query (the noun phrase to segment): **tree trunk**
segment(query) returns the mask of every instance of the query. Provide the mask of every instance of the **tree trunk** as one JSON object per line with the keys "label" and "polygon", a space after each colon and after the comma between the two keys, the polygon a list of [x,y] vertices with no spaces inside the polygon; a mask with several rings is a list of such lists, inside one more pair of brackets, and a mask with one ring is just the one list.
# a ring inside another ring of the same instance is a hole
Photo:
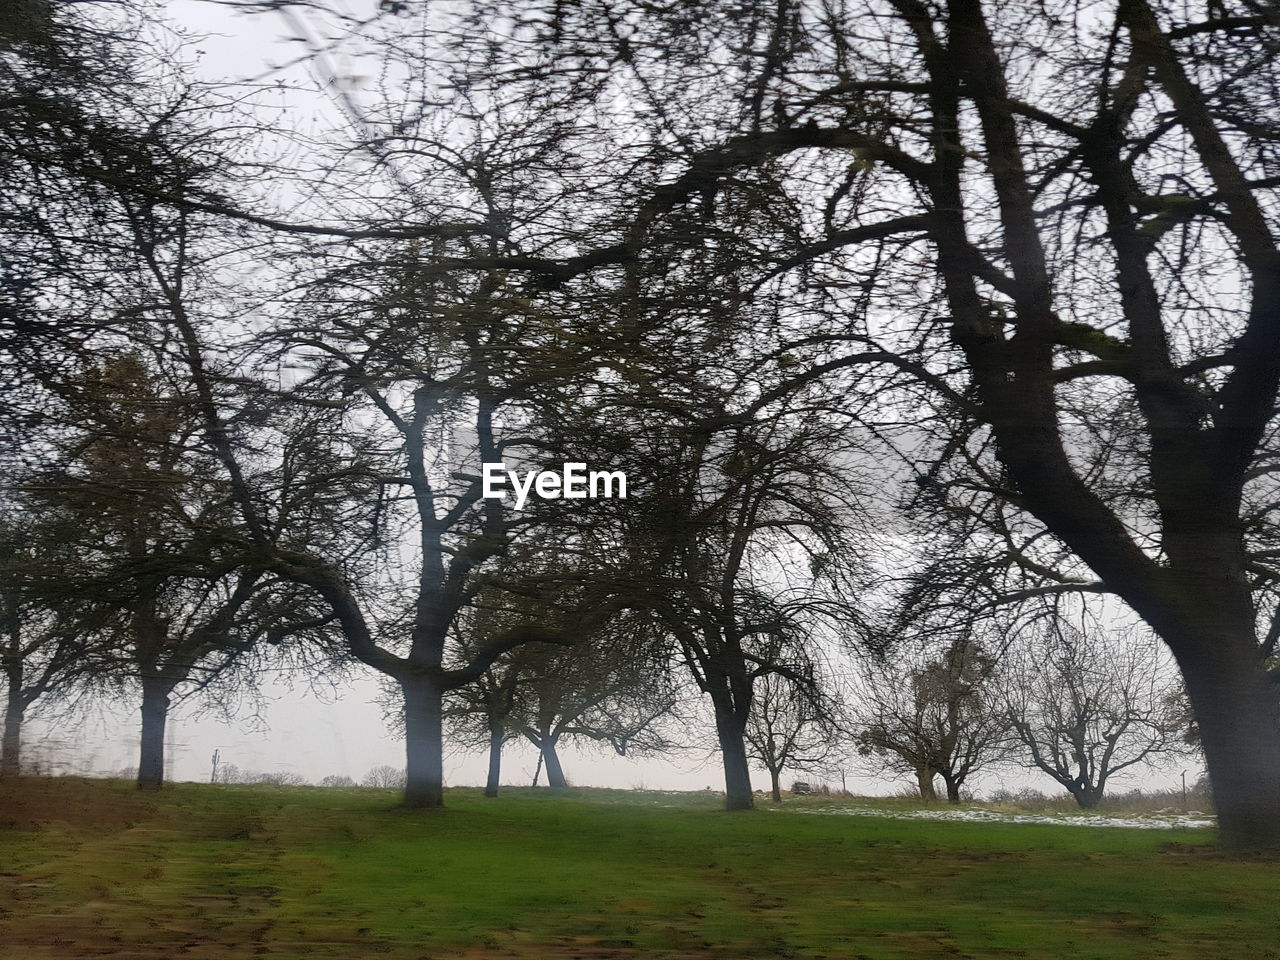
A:
{"label": "tree trunk", "polygon": [[947,789],[947,804],[960,804],[960,787],[964,785],[964,777],[952,777],[950,773],[943,771],[940,775],[942,778],[942,784]]}
{"label": "tree trunk", "polygon": [[505,732],[501,725],[490,726],[489,755],[488,774],[484,793],[485,797],[497,797],[499,792],[502,752]]}
{"label": "tree trunk", "polygon": [[960,795],[961,781],[944,774],[943,778],[946,790],[947,801],[951,804],[959,804],[961,801]]}
{"label": "tree trunk", "polygon": [[[1214,500],[1202,498],[1199,503],[1182,503],[1179,535],[1166,535],[1165,544],[1170,560],[1170,577],[1144,610],[1139,603],[1130,602],[1167,643],[1179,665],[1198,727],[1215,803],[1221,844],[1235,850],[1280,849],[1280,698],[1266,668],[1256,635],[1255,612],[1241,536],[1230,515],[1215,516],[1209,512]],[[1188,483],[1192,494],[1201,488]]]}
{"label": "tree trunk", "polygon": [[782,800],[780,785],[780,770],[771,768],[770,767],[771,789],[772,802],[781,804]]}
{"label": "tree trunk", "polygon": [[547,775],[548,786],[552,788],[564,788],[568,786],[557,751],[557,737],[544,736],[541,741],[540,747]]}
{"label": "tree trunk", "polygon": [[1099,804],[1104,794],[1102,790],[1084,786],[1070,791],[1077,803],[1079,808],[1086,810],[1090,810],[1096,808]]}
{"label": "tree trunk", "polygon": [[748,758],[744,737],[745,723],[737,721],[736,713],[730,705],[715,704],[715,715],[718,739],[722,754],[726,791],[725,807],[728,811],[751,809],[755,806],[750,779]]}
{"label": "tree trunk", "polygon": [[429,677],[410,675],[400,679],[404,703],[406,751],[406,784],[403,805],[408,808],[440,808],[444,807],[443,788],[443,691]]}
{"label": "tree trunk", "polygon": [[936,802],[938,798],[934,782],[934,773],[926,766],[917,766],[915,772],[919,793],[922,801],[928,803]]}
{"label": "tree trunk", "polygon": [[21,774],[21,735],[27,703],[23,695],[24,665],[22,653],[21,623],[16,600],[12,595],[6,595],[4,604],[3,619],[7,635],[2,659],[6,681],[7,695],[2,745],[0,749],[0,777],[15,777]]}
{"label": "tree trunk", "polygon": [[140,747],[137,784],[139,790],[160,790],[164,782],[165,736],[171,693],[175,684],[170,679],[159,677],[143,677],[142,690]]}
{"label": "tree trunk", "polygon": [[1193,651],[1175,649],[1199,729],[1217,813],[1221,842],[1227,847],[1240,850],[1280,848],[1280,730],[1277,714],[1277,693],[1259,656],[1253,631],[1247,631],[1248,650],[1232,650],[1227,643],[1215,643],[1206,635]]}
{"label": "tree trunk", "polygon": [[21,751],[21,733],[25,715],[25,707],[22,697],[20,679],[16,685],[10,678],[8,697],[6,705],[2,748],[0,748],[0,777],[14,777],[21,773],[20,755]]}

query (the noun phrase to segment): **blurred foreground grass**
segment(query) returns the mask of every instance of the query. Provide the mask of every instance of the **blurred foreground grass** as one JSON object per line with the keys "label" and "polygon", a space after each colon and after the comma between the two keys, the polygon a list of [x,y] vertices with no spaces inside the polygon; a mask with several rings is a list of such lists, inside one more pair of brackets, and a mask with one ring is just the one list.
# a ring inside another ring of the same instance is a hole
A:
{"label": "blurred foreground grass", "polygon": [[[1073,958],[1079,960],[1280,958],[1280,862],[1228,860],[1214,852],[1208,830],[1149,830],[802,815],[764,810],[729,815],[716,809],[717,796],[590,790],[561,793],[514,789],[493,801],[468,788],[448,791],[449,810],[431,813],[397,811],[394,791],[176,784],[159,795],[139,795],[128,782],[65,779],[0,783],[0,958],[366,958],[721,958]],[[815,797],[794,803],[799,808],[826,803]]]}

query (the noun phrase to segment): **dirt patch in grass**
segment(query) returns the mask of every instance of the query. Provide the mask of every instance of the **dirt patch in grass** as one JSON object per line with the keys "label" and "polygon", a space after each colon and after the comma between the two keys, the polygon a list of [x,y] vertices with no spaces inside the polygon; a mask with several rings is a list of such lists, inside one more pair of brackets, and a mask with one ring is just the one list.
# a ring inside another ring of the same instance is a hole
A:
{"label": "dirt patch in grass", "polygon": [[564,937],[551,942],[532,940],[473,946],[451,950],[446,949],[422,954],[422,960],[515,960],[628,960],[643,956],[647,960],[708,960],[712,958],[726,960],[742,956],[733,949],[722,949],[711,946],[696,950],[654,950],[603,940]]}

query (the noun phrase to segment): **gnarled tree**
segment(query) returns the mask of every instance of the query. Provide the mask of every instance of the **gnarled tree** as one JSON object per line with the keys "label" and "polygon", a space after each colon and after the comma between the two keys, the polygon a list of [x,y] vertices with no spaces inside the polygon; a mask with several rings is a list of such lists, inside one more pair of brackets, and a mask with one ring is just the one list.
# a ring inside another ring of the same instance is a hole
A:
{"label": "gnarled tree", "polygon": [[1154,647],[1131,635],[1091,635],[1057,621],[1044,627],[1051,635],[1031,645],[1024,644],[1007,665],[1004,699],[1010,730],[1025,752],[1028,765],[1051,777],[1086,810],[1100,803],[1110,779],[1133,767],[1156,763],[1186,749],[1178,684],[1161,673]]}
{"label": "gnarled tree", "polygon": [[915,777],[922,801],[937,800],[934,777],[942,777],[948,802],[960,803],[962,786],[984,767],[1002,758],[1006,752],[1007,724],[993,674],[997,663],[975,640],[967,637],[951,641],[940,656],[914,666],[896,660],[902,653],[895,650],[865,666],[859,704],[855,709],[855,736],[861,753],[890,769],[903,771]]}

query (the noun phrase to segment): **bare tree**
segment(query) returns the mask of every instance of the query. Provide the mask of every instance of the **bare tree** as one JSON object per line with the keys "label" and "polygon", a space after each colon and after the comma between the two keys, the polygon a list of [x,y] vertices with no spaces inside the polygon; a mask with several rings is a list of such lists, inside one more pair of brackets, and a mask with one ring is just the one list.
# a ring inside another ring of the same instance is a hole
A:
{"label": "bare tree", "polygon": [[745,731],[748,756],[764,766],[770,777],[771,796],[774,803],[782,803],[781,778],[784,770],[801,771],[822,769],[835,750],[839,734],[832,717],[833,708],[814,680],[803,684],[779,674],[766,674],[757,681],[752,709]]}
{"label": "bare tree", "polygon": [[835,505],[846,502],[847,490],[833,494],[831,460],[839,431],[828,424],[789,420],[784,411],[753,424],[727,417],[734,426],[724,431],[695,429],[684,446],[658,454],[669,466],[651,473],[662,496],[645,505],[653,525],[643,530],[655,573],[647,578],[646,600],[674,640],[675,654],[712,705],[725,774],[727,808],[746,809],[753,805],[745,737],[758,680],[774,673],[804,685],[811,682],[810,654],[805,642],[825,605],[820,571],[837,568],[848,549],[846,518]]}
{"label": "bare tree", "polygon": [[272,786],[304,786],[309,783],[303,775],[289,771],[275,771],[273,772],[264,772],[252,773],[245,776],[244,782],[250,784]]}
{"label": "bare tree", "polygon": [[937,800],[934,777],[942,777],[948,802],[960,803],[962,786],[985,767],[1005,756],[1008,725],[997,699],[996,662],[975,640],[966,637],[950,642],[940,656],[915,666],[897,660],[902,651],[896,650],[867,664],[863,673],[861,700],[855,711],[854,727],[860,754],[873,758],[890,770],[905,772],[915,778],[922,801]]}
{"label": "bare tree", "polygon": [[[517,647],[502,654],[490,668],[473,682],[451,690],[445,713],[456,741],[464,746],[487,749],[488,764],[484,796],[499,796],[503,750],[506,743],[520,735],[515,717],[521,685],[529,668],[529,647]],[[481,590],[470,608],[462,612],[454,626],[461,649],[469,651],[484,647],[493,637],[530,614],[522,597],[503,597],[499,592]]]}
{"label": "bare tree", "polygon": [[257,645],[323,629],[330,619],[321,610],[312,610],[296,588],[247,560],[235,542],[236,517],[218,461],[194,446],[200,420],[191,416],[188,397],[169,391],[160,372],[134,353],[106,359],[79,382],[66,384],[70,407],[80,416],[79,429],[59,442],[49,468],[26,485],[26,497],[59,533],[41,550],[40,563],[23,572],[26,594],[61,611],[62,630],[82,638],[81,673],[101,689],[137,686],[141,693],[139,788],[158,789],[163,781],[165,728],[175,690],[199,691],[244,664]]}
{"label": "bare tree", "polygon": [[[459,621],[487,580],[485,575],[529,524],[528,518],[515,516],[512,501],[483,497],[482,464],[499,464],[530,443],[517,401],[523,384],[542,375],[527,359],[503,361],[506,343],[536,335],[521,305],[496,274],[454,280],[440,275],[430,258],[411,247],[397,249],[395,263],[376,262],[346,270],[315,292],[314,321],[291,323],[275,341],[309,371],[292,395],[299,404],[336,405],[370,457],[379,459],[378,520],[384,582],[359,583],[304,543],[292,551],[276,551],[276,570],[312,588],[331,605],[354,657],[393,680],[402,694],[407,761],[406,806],[430,807],[443,805],[443,725],[446,694],[478,680],[504,652],[531,641],[566,642],[573,638],[540,611],[488,635],[484,643],[467,648],[455,643]],[[411,555],[394,546],[401,536],[414,543]]]}
{"label": "bare tree", "polygon": [[383,764],[371,768],[362,779],[361,785],[365,787],[385,789],[403,789],[407,781],[405,769]]}
{"label": "bare tree", "polygon": [[666,648],[652,623],[639,616],[618,615],[596,628],[582,643],[570,648],[528,649],[520,658],[521,669],[512,727],[540,752],[550,787],[569,786],[557,751],[563,743],[606,745],[621,756],[660,752],[671,745],[663,730],[676,705],[678,693],[662,660]]}
{"label": "bare tree", "polygon": [[1006,667],[1008,680],[1003,694],[1011,730],[1026,752],[1028,765],[1046,774],[1068,791],[1082,809],[1094,808],[1101,801],[1110,780],[1130,768],[1157,763],[1186,750],[1179,684],[1162,674],[1154,646],[1131,634],[1087,633],[1056,620],[1044,628],[1051,636],[1024,646]]}
{"label": "bare tree", "polygon": [[[1277,67],[1275,17],[1247,0],[1196,8],[1122,0],[1094,21],[1064,2],[1015,7],[969,0],[842,6],[787,4],[774,17],[742,18],[727,5],[709,5],[696,24],[674,12],[649,18],[620,60],[647,80],[665,140],[684,147],[616,253],[623,260],[647,242],[670,241],[671,211],[697,201],[712,219],[753,190],[780,193],[794,209],[823,215],[755,221],[738,254],[744,274],[804,296],[829,326],[797,335],[787,351],[805,380],[853,368],[881,371],[889,417],[922,396],[905,382],[920,384],[979,429],[941,443],[940,461],[965,472],[1020,517],[1031,589],[1071,591],[1097,584],[1124,599],[1163,638],[1177,661],[1200,727],[1224,843],[1243,848],[1280,846],[1280,724],[1266,658],[1277,646],[1273,620],[1275,413],[1280,377],[1280,269],[1274,191]],[[710,68],[716,82],[683,90],[655,51],[676,48],[702,63],[709,35],[724,30],[752,50],[762,23],[777,24],[770,55],[739,69]],[[575,25],[623,21],[614,4],[565,12]],[[934,480],[918,449],[903,453]],[[705,128],[725,131],[707,144]]]}
{"label": "bare tree", "polygon": [[[207,373],[197,333],[203,321],[233,314],[233,295],[215,281],[221,255],[238,254],[246,234],[212,227],[215,186],[233,167],[211,98],[193,92],[177,64],[153,44],[159,28],[145,7],[121,7],[114,17],[100,21],[82,5],[33,2],[7,7],[0,29],[4,115],[0,191],[6,257],[0,272],[0,362],[22,388],[6,411],[5,438],[21,436],[43,472],[23,484],[63,526],[59,549],[25,572],[25,589],[41,603],[53,604],[87,652],[78,665],[84,678],[101,689],[140,686],[142,695],[140,787],[159,787],[163,774],[164,727],[174,690],[199,688],[221,677],[262,639],[282,640],[302,624],[282,630],[271,618],[290,608],[309,618],[300,590],[269,612],[292,589],[232,543],[244,532],[233,506],[244,474],[226,475],[198,433],[228,392],[203,378],[181,384],[182,356]],[[238,444],[251,416],[234,424]]]}
{"label": "bare tree", "polygon": [[[398,82],[381,116],[361,123],[372,170],[398,170],[388,152],[420,162],[406,189],[359,227],[322,225],[333,234],[440,243],[430,271],[495,280],[522,317],[533,300],[616,280],[622,295],[614,326],[621,343],[643,343],[649,306],[697,259],[732,277],[738,302],[769,294],[780,336],[737,343],[762,369],[786,366],[794,386],[860,371],[858,396],[879,398],[864,414],[887,430],[913,419],[898,435],[902,456],[928,485],[961,474],[1003,512],[1031,591],[1107,590],[1123,598],[1165,641],[1180,667],[1201,733],[1225,843],[1239,848],[1280,846],[1280,725],[1267,659],[1275,653],[1275,411],[1280,382],[1280,255],[1276,243],[1276,17],[1252,0],[1186,6],[1124,0],[1087,18],[1065,0],[1020,6],[970,0],[813,3],[667,5],[598,1],[547,4],[526,45],[504,42],[511,7],[481,3],[413,28],[434,54],[449,29],[465,24],[455,69],[385,71],[414,78],[410,97]],[[458,155],[458,123],[497,126],[517,115],[533,148]],[[548,176],[528,218],[506,204],[520,163]],[[350,585],[310,562],[289,567],[335,599]],[[767,377],[742,384],[743,405],[763,409],[777,396]],[[922,442],[919,426],[938,412],[965,425]],[[720,300],[709,296],[692,324],[664,318],[681,331],[716,315]],[[356,616],[346,611],[356,648],[378,661]],[[412,185],[448,181],[450,187],[425,205]],[[368,378],[356,365],[347,381],[357,390]],[[764,52],[725,61],[725,48]]]}
{"label": "bare tree", "polygon": [[498,797],[500,787],[504,746],[517,735],[512,724],[523,665],[518,652],[512,651],[501,656],[488,671],[474,682],[453,691],[445,711],[455,741],[464,746],[478,746],[487,751],[488,761],[484,796]]}

